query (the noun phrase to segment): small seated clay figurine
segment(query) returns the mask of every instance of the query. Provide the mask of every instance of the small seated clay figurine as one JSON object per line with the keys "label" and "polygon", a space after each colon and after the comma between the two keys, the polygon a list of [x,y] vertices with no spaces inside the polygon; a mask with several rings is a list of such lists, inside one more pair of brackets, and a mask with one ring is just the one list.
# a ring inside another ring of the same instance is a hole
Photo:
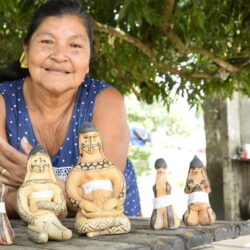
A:
{"label": "small seated clay figurine", "polygon": [[177,216],[174,210],[171,193],[171,187],[167,179],[166,171],[167,167],[167,165],[164,159],[161,158],[156,160],[155,164],[155,168],[157,172],[155,185],[153,186],[154,196],[154,204],[153,209],[154,207],[150,220],[150,227],[153,229],[174,229],[178,228],[180,224],[180,220]]}
{"label": "small seated clay figurine", "polygon": [[211,207],[209,201],[208,193],[212,192],[211,191],[210,184],[207,176],[205,168],[203,164],[200,159],[195,155],[192,161],[191,161],[185,188],[184,191],[185,193],[189,194],[188,201],[188,210],[184,213],[183,218],[184,223],[188,226],[192,226],[200,224],[203,225],[209,225],[214,224],[216,220],[216,216]]}
{"label": "small seated clay figurine", "polygon": [[53,172],[51,161],[47,151],[39,145],[36,145],[31,151],[28,158],[26,175],[23,183],[17,192],[17,209],[18,213],[23,220],[28,223],[28,238],[37,243],[46,243],[49,239],[56,240],[66,240],[72,238],[72,232],[61,224],[57,216],[59,216],[65,212],[66,208],[66,202],[61,189],[57,184],[55,176]]}
{"label": "small seated clay figurine", "polygon": [[78,208],[75,224],[76,231],[80,234],[85,234],[89,237],[100,235],[113,234],[122,234],[130,232],[130,221],[123,213],[123,204],[125,197],[125,180],[121,171],[105,158],[102,147],[102,142],[96,126],[91,123],[84,123],[79,131],[79,156],[77,164],[71,170],[66,180],[66,189],[67,195],[73,205]]}
{"label": "small seated clay figurine", "polygon": [[6,213],[5,202],[5,197],[7,192],[6,187],[3,183],[0,182],[0,245],[9,245],[13,244],[14,234],[8,218]]}

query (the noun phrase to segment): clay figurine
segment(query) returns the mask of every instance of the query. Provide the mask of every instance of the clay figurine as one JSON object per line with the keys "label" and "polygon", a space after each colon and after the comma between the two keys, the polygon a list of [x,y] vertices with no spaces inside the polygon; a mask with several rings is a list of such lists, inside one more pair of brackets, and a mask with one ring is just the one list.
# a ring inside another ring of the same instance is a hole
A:
{"label": "clay figurine", "polygon": [[174,229],[178,228],[180,224],[180,220],[177,216],[174,210],[172,198],[171,193],[171,186],[168,181],[166,173],[167,165],[164,159],[161,158],[156,160],[155,165],[156,173],[157,171],[155,184],[153,187],[154,197],[153,208],[154,208],[150,219],[150,228],[155,229]]}
{"label": "clay figurine", "polygon": [[15,236],[13,231],[6,213],[5,202],[5,197],[7,192],[5,184],[4,184],[0,182],[0,245],[9,245],[13,244],[13,241]]}
{"label": "clay figurine", "polygon": [[211,207],[209,201],[208,195],[211,191],[210,185],[205,168],[203,164],[200,159],[195,155],[193,159],[190,163],[190,165],[187,179],[186,184],[184,191],[185,193],[189,194],[188,201],[188,207],[187,211],[183,214],[183,222],[188,226],[192,226],[200,224],[201,225],[209,225],[214,224],[216,220],[216,216]]}
{"label": "clay figurine", "polygon": [[66,240],[72,238],[72,232],[61,224],[57,216],[59,216],[65,212],[66,208],[66,202],[61,189],[58,185],[53,171],[51,161],[47,151],[39,145],[36,145],[31,151],[28,158],[26,175],[23,183],[17,192],[17,209],[18,213],[23,220],[28,223],[28,238],[37,243],[46,243],[49,239],[56,240]]}
{"label": "clay figurine", "polygon": [[95,125],[91,123],[84,123],[79,131],[79,156],[77,164],[71,170],[66,180],[66,189],[67,195],[72,204],[78,208],[75,224],[76,231],[80,234],[85,234],[89,237],[100,235],[115,234],[121,234],[128,233],[131,227],[129,219],[123,214],[123,204],[125,197],[125,180],[123,175],[119,169],[106,159],[103,151],[101,138]]}

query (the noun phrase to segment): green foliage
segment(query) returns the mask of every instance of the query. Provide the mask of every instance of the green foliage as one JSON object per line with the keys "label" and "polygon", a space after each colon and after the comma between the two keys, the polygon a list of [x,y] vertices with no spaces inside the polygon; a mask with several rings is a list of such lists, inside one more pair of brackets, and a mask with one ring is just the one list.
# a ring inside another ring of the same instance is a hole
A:
{"label": "green foliage", "polygon": [[[173,9],[167,17],[165,10],[167,0],[104,0],[82,0],[83,4],[94,20],[113,29],[105,32],[96,27],[95,38],[95,54],[91,66],[91,75],[112,84],[125,94],[134,93],[138,98],[152,104],[154,100],[163,101],[168,107],[173,101],[173,96],[177,95],[186,96],[191,106],[202,103],[205,97],[231,97],[235,89],[249,96],[250,92],[249,86],[250,40],[250,1],[236,0],[175,0]],[[20,56],[22,49],[22,39],[31,16],[35,9],[46,0],[0,0],[0,67],[4,66]],[[121,30],[124,34],[123,39],[117,35]],[[209,58],[204,51],[213,53]],[[220,59],[225,65],[219,63],[216,59]],[[228,66],[235,66],[233,71]],[[171,36],[172,32],[176,37]]]}
{"label": "green foliage", "polygon": [[[138,102],[134,96],[130,95],[125,99],[127,105],[129,126],[139,128],[151,132],[153,140],[152,143],[146,143],[143,147],[132,145],[130,145],[129,152],[129,157],[133,163],[136,172],[138,176],[142,175],[143,173],[147,174],[152,168],[150,165],[150,158],[156,147],[159,147],[157,140],[154,135],[161,133],[161,150],[169,151],[178,149],[180,147],[184,146],[183,141],[191,136],[195,131],[199,131],[203,129],[203,118],[202,120],[203,113],[201,109],[194,110],[190,110],[184,98],[178,98],[171,106],[169,110],[162,103],[155,101],[149,105],[145,102]],[[189,149],[193,147],[190,144]]]}
{"label": "green foliage", "polygon": [[150,145],[147,145],[143,147],[135,146],[131,146],[129,151],[128,158],[132,160],[136,174],[137,176],[141,176],[142,174],[146,174],[150,171],[150,167],[151,167],[149,164],[150,151],[151,147]]}

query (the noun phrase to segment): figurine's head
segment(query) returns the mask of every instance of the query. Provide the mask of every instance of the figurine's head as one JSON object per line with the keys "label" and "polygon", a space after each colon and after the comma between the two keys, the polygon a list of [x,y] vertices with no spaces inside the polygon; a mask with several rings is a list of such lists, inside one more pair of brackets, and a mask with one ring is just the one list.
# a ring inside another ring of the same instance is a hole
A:
{"label": "figurine's head", "polygon": [[201,160],[195,155],[193,159],[190,163],[189,169],[189,173],[193,175],[197,175],[201,174],[202,170],[204,170],[204,166]]}
{"label": "figurine's head", "polygon": [[86,153],[89,154],[93,154],[102,149],[102,142],[97,128],[93,123],[89,122],[85,123],[84,123],[79,130],[79,150],[80,154]]}
{"label": "figurine's head", "polygon": [[[211,191],[209,179],[208,179],[205,167],[201,160],[195,155],[191,162],[190,163],[188,175],[187,180],[187,184],[189,180],[193,180],[197,179],[200,180],[200,185],[203,190],[209,193]],[[185,191],[185,193],[188,189],[187,185],[186,184]],[[202,186],[206,185],[205,186],[205,187]]]}
{"label": "figurine's head", "polygon": [[162,158],[160,158],[155,161],[155,166],[154,166],[158,174],[159,173],[165,173],[167,168],[167,165],[164,159]]}
{"label": "figurine's head", "polygon": [[55,182],[56,180],[53,171],[51,162],[50,157],[47,151],[40,145],[36,145],[36,146],[32,148],[28,157],[27,166],[27,172],[25,177],[25,181],[29,178],[31,174],[39,174],[39,176],[41,176],[46,173],[46,177],[54,180]]}

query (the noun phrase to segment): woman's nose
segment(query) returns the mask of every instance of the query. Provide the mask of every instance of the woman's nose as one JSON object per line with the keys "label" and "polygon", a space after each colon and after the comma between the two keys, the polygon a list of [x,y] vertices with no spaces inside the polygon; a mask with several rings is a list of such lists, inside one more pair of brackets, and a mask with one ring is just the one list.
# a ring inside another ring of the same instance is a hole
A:
{"label": "woman's nose", "polygon": [[65,46],[56,45],[58,46],[55,46],[51,54],[51,59],[55,60],[53,61],[62,62],[67,61],[67,52],[65,48],[63,47]]}

